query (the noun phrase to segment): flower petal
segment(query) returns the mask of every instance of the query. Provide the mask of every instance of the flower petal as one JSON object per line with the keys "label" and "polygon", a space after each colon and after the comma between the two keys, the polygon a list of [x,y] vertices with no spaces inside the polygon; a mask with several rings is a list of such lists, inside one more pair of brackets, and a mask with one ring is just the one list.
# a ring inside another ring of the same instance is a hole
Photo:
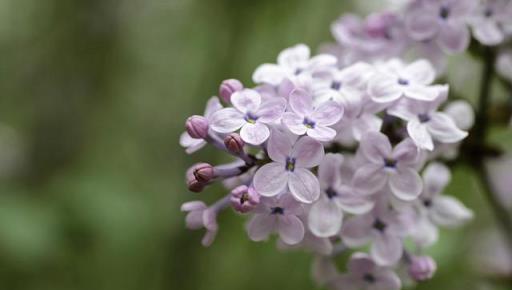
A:
{"label": "flower petal", "polygon": [[290,93],[289,100],[289,104],[293,112],[302,117],[311,115],[313,111],[313,100],[311,94],[306,91],[302,89],[295,89]]}
{"label": "flower petal", "polygon": [[245,90],[235,92],[231,96],[230,100],[234,107],[243,113],[252,112],[256,112],[261,104],[261,98],[260,94],[256,91],[251,89],[243,89]]}
{"label": "flower petal", "polygon": [[308,223],[310,231],[315,235],[319,237],[325,237],[325,238],[333,236],[337,234],[341,228],[342,224],[343,214],[341,210],[334,201],[326,197],[322,197],[311,207],[308,218]]}
{"label": "flower petal", "polygon": [[384,269],[376,275],[377,282],[372,290],[400,290],[401,288],[401,281],[398,275],[391,270],[387,269]]}
{"label": "flower petal", "polygon": [[414,39],[420,41],[428,39],[433,37],[437,33],[439,29],[439,25],[437,25],[438,20],[436,16],[430,11],[423,11],[423,9],[416,9],[406,15],[405,22],[406,29],[408,34]]}
{"label": "flower petal", "polygon": [[351,257],[347,265],[348,271],[352,274],[359,276],[361,276],[367,273],[373,273],[375,270],[376,266],[374,262],[368,254],[359,252],[355,252]]}
{"label": "flower petal", "polygon": [[248,143],[252,145],[259,145],[266,141],[270,135],[270,131],[268,127],[266,125],[259,122],[257,122],[253,124],[249,123],[246,123],[242,128],[240,132],[241,139]]}
{"label": "flower petal", "polygon": [[469,46],[470,38],[470,34],[468,29],[465,23],[459,22],[447,22],[442,28],[439,32],[439,37],[438,35],[437,42],[440,47],[448,53],[456,53],[463,52]]}
{"label": "flower petal", "polygon": [[431,198],[441,193],[451,180],[451,174],[449,168],[445,165],[441,163],[437,162],[433,162],[428,165],[425,169],[423,173],[424,187],[424,193],[427,198]]}
{"label": "flower petal", "polygon": [[282,116],[286,108],[286,100],[283,98],[274,98],[270,99],[264,100],[256,113],[258,117],[258,121],[265,123],[273,122],[277,120]]}
{"label": "flower petal", "polygon": [[357,169],[354,175],[352,182],[352,186],[357,193],[364,195],[369,195],[373,194],[382,189],[387,184],[388,176],[384,170],[382,165],[371,164],[367,164]]}
{"label": "flower petal", "polygon": [[372,225],[374,221],[373,215],[367,214],[352,217],[345,221],[341,233],[341,237],[344,243],[349,247],[359,247],[364,245],[371,240],[372,229]]}
{"label": "flower petal", "polygon": [[445,113],[440,112],[432,113],[431,119],[428,123],[428,129],[433,138],[438,141],[442,143],[455,143],[460,141],[466,137],[468,133],[459,129],[451,117]]}
{"label": "flower petal", "polygon": [[315,201],[319,198],[320,194],[320,186],[317,178],[313,173],[306,169],[300,168],[296,168],[294,172],[289,175],[289,179],[288,184],[291,194],[299,201],[303,203],[311,203]]}
{"label": "flower petal", "polygon": [[226,108],[220,110],[216,112],[211,116],[210,123],[210,128],[215,131],[221,133],[229,133],[238,130],[242,125],[246,123],[243,117],[242,113],[234,108]]}
{"label": "flower petal", "polygon": [[305,231],[302,221],[298,217],[294,215],[286,215],[278,217],[277,223],[277,230],[279,234],[281,240],[287,244],[292,245],[296,244],[302,241],[304,237]]}
{"label": "flower petal", "polygon": [[316,124],[315,128],[307,130],[307,135],[319,141],[323,142],[327,142],[332,140],[336,137],[337,133],[334,129],[325,126],[317,125]]}
{"label": "flower petal", "polygon": [[404,95],[411,99],[423,101],[432,101],[436,99],[439,95],[439,91],[434,87],[428,87],[424,85],[411,83],[410,85],[406,86],[404,86]]}
{"label": "flower petal", "polygon": [[397,80],[391,76],[383,74],[378,74],[371,78],[368,84],[368,92],[373,101],[379,103],[389,103],[394,101],[398,99],[402,96],[403,92],[402,87],[397,84]]}
{"label": "flower petal", "polygon": [[263,214],[255,214],[249,222],[247,226],[247,231],[250,239],[254,241],[262,241],[267,239],[270,234],[274,231],[277,223],[277,219],[275,215]]}
{"label": "flower petal", "polygon": [[432,208],[430,213],[432,219],[436,224],[447,227],[454,227],[459,226],[473,218],[473,212],[462,204],[460,201],[453,197],[441,195],[436,198],[432,200]]}
{"label": "flower petal", "polygon": [[409,135],[414,142],[418,148],[424,149],[432,151],[434,147],[433,141],[431,136],[427,129],[427,125],[421,123],[417,120],[413,119],[407,123],[407,130]]}
{"label": "flower petal", "polygon": [[436,73],[434,68],[430,62],[424,59],[420,59],[408,65],[405,69],[404,74],[407,75],[407,78],[417,83],[424,85],[429,85],[434,81]]}
{"label": "flower petal", "polygon": [[324,156],[324,149],[322,144],[316,140],[308,136],[304,136],[299,139],[294,145],[290,156],[296,159],[295,167],[309,168],[314,167],[320,164]]}
{"label": "flower petal", "polygon": [[341,170],[341,166],[343,162],[343,157],[341,154],[330,153],[326,154],[321,163],[318,170],[318,178],[320,183],[324,189],[328,188],[338,184],[340,178]]}
{"label": "flower petal", "polygon": [[309,47],[303,44],[299,44],[292,47],[290,47],[284,50],[278,55],[277,62],[280,66],[283,66],[292,69],[304,64],[305,62],[309,60],[310,55],[310,51]]}
{"label": "flower petal", "polygon": [[274,196],[280,193],[285,189],[288,182],[288,173],[286,172],[283,164],[273,162],[265,165],[260,168],[255,174],[253,182],[255,190],[261,195],[266,196]]}
{"label": "flower petal", "polygon": [[391,190],[396,197],[402,200],[407,201],[411,201],[417,198],[421,194],[423,187],[422,180],[418,173],[413,169],[409,167],[401,167],[399,166],[396,171],[396,173],[390,176],[389,183]]}
{"label": "flower petal", "polygon": [[393,148],[392,158],[398,161],[402,165],[407,165],[412,166],[416,165],[419,161],[421,154],[421,152],[415,144],[410,138],[406,138],[398,144]]}
{"label": "flower petal", "polygon": [[383,159],[389,157],[392,152],[392,148],[389,140],[387,136],[379,132],[369,132],[361,138],[360,149],[363,155],[369,160],[374,163],[379,164],[383,164]]}
{"label": "flower petal", "polygon": [[312,113],[311,118],[316,124],[324,126],[330,126],[336,124],[343,116],[343,107],[337,103],[333,101],[328,101],[319,106],[316,110]]}
{"label": "flower petal", "polygon": [[186,148],[186,150],[185,150],[187,154],[191,154],[197,151],[203,147],[207,144],[203,139],[199,139],[193,138],[186,132],[184,132],[180,135],[180,139],[179,142],[181,146]]}
{"label": "flower petal", "polygon": [[279,85],[282,81],[287,75],[286,70],[279,66],[275,64],[262,64],[257,68],[253,74],[252,78],[254,82],[258,84],[265,83],[275,86]]}
{"label": "flower petal", "polygon": [[402,255],[403,251],[403,247],[401,239],[395,236],[390,235],[386,234],[380,234],[376,236],[371,248],[370,253],[372,257],[377,264],[381,266],[391,266],[397,263],[400,259]]}
{"label": "flower petal", "polygon": [[289,156],[293,146],[293,141],[287,134],[275,129],[273,129],[270,136],[267,147],[267,151],[270,157],[273,161],[278,162],[283,164],[286,162],[286,158]]}
{"label": "flower petal", "polygon": [[294,113],[290,112],[287,112],[283,114],[282,118],[282,122],[293,134],[298,135],[298,136],[303,135],[307,132],[307,128],[304,124],[304,117],[302,117]]}
{"label": "flower petal", "polygon": [[223,108],[223,107],[219,99],[220,98],[213,96],[215,97],[211,97],[208,101],[204,112],[204,117],[206,117],[208,119],[214,112],[218,111]]}

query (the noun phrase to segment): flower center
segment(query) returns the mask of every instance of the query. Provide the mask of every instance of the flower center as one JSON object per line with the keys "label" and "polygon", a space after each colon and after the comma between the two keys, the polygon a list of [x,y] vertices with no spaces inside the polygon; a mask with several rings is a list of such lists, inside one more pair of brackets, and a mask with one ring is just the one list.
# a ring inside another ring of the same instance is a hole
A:
{"label": "flower center", "polygon": [[432,205],[432,201],[429,199],[425,199],[423,202],[424,206],[428,208],[429,207]]}
{"label": "flower center", "polygon": [[299,68],[298,68],[294,71],[294,75],[298,75],[302,73],[303,71],[303,69]]}
{"label": "flower center", "polygon": [[409,83],[409,81],[408,80],[403,78],[399,78],[398,80],[398,84],[403,86],[407,86]]}
{"label": "flower center", "polygon": [[278,215],[283,215],[284,213],[284,208],[280,207],[272,207],[271,210],[271,214]]}
{"label": "flower center", "polygon": [[259,117],[254,114],[250,112],[247,112],[244,118],[246,122],[253,124],[255,124],[257,120]]}
{"label": "flower center", "polygon": [[335,190],[330,187],[325,191],[325,192],[329,199],[331,199],[337,196],[338,194]]}
{"label": "flower center", "polygon": [[387,168],[395,168],[397,163],[397,161],[393,159],[389,158],[385,158],[384,161],[384,166]]}
{"label": "flower center", "polygon": [[340,90],[341,86],[342,85],[340,81],[333,81],[331,84],[331,89],[338,91]]}
{"label": "flower center", "polygon": [[491,18],[489,17],[493,16],[494,12],[491,7],[487,7],[484,11],[484,16],[488,18]]}
{"label": "flower center", "polygon": [[429,121],[430,121],[430,116],[427,114],[420,114],[419,113],[418,118],[421,123],[425,123]]}
{"label": "flower center", "polygon": [[384,232],[385,228],[386,230],[387,225],[378,218],[376,218],[373,224],[373,228],[374,228],[380,232]]}
{"label": "flower center", "polygon": [[368,283],[375,283],[376,280],[374,275],[370,273],[367,273],[363,275],[363,281],[364,281]]}
{"label": "flower center", "polygon": [[295,168],[295,162],[296,162],[295,158],[288,157],[286,158],[285,169],[288,171],[293,172]]}
{"label": "flower center", "polygon": [[450,9],[446,6],[442,6],[440,9],[439,13],[439,17],[442,19],[447,19],[450,15]]}
{"label": "flower center", "polygon": [[249,201],[249,195],[246,193],[244,193],[240,198],[240,204],[242,204],[242,205],[248,201]]}
{"label": "flower center", "polygon": [[315,122],[311,120],[306,117],[305,117],[303,121],[303,124],[309,129],[311,129],[315,127]]}

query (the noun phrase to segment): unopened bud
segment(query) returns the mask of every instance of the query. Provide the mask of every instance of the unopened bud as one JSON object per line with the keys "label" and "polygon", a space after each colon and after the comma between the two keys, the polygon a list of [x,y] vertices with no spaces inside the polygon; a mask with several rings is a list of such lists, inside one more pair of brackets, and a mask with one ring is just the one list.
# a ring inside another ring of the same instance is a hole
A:
{"label": "unopened bud", "polygon": [[193,173],[193,170],[188,170],[186,176],[186,180],[188,189],[193,192],[197,192],[196,193],[200,192],[204,189],[205,185],[203,182],[198,181]]}
{"label": "unopened bud", "polygon": [[195,115],[188,118],[185,126],[188,133],[192,138],[201,139],[205,139],[208,135],[208,130],[209,126],[208,121],[205,117],[197,115]]}
{"label": "unopened bud", "polygon": [[244,88],[243,84],[239,81],[235,79],[227,79],[229,80],[224,80],[221,84],[219,88],[219,96],[226,102],[230,102],[231,95],[236,92],[240,91]]}
{"label": "unopened bud", "polygon": [[203,183],[206,183],[210,181],[214,178],[214,170],[213,166],[207,163],[199,163],[193,166],[193,174],[196,180]]}
{"label": "unopened bud", "polygon": [[414,256],[411,258],[411,262],[408,269],[411,278],[418,282],[427,280],[431,279],[435,272],[437,268],[436,262],[429,256]]}
{"label": "unopened bud", "polygon": [[236,133],[232,133],[228,135],[224,138],[224,143],[228,151],[234,154],[239,154],[244,151],[243,150],[245,143],[242,139],[240,135]]}

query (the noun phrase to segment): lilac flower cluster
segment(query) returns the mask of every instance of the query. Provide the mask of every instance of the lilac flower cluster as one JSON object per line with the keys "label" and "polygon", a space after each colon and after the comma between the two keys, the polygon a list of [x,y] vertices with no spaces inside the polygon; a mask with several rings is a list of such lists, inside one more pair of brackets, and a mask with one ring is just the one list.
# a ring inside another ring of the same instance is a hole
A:
{"label": "lilac flower cluster", "polygon": [[[219,229],[216,218],[221,211],[228,208],[248,217],[247,234],[252,241],[263,241],[276,234],[280,248],[302,248],[315,253],[314,275],[317,282],[333,289],[400,289],[404,280],[422,281],[431,278],[436,268],[435,260],[421,253],[437,241],[440,227],[449,228],[461,225],[472,218],[472,211],[455,198],[442,193],[451,179],[450,168],[442,162],[457,156],[459,145],[475,122],[472,108],[464,99],[448,102],[449,86],[434,83],[441,72],[439,65],[447,54],[462,52],[470,45],[470,27],[476,39],[485,45],[497,45],[507,38],[512,6],[508,1],[438,0],[412,0],[399,11],[374,14],[364,20],[352,15],[344,16],[333,24],[332,30],[338,44],[325,47],[322,54],[312,56],[308,47],[301,44],[282,50],[275,63],[261,64],[253,74],[254,87],[249,87],[234,79],[225,80],[219,87],[219,96],[209,99],[204,114],[188,117],[180,142],[190,154],[209,144],[233,157],[230,163],[219,165],[201,163],[191,166],[186,175],[188,188],[194,192],[203,192],[212,182],[221,181],[230,192],[209,207],[199,200],[182,204],[188,228],[206,230],[202,243],[207,246],[212,243]],[[333,263],[336,255],[349,250],[354,251],[345,272],[340,272]],[[405,61],[410,48],[420,53],[415,61]],[[396,269],[406,267],[409,278],[397,276]]]}

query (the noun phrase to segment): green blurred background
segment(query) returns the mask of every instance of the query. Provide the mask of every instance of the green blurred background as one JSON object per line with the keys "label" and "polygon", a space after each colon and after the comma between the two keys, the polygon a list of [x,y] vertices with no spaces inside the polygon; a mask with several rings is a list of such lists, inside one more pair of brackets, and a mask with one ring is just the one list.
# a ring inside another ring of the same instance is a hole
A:
{"label": "green blurred background", "polygon": [[[200,194],[188,193],[184,182],[185,169],[196,161],[222,162],[225,157],[210,149],[188,157],[177,144],[186,116],[202,113],[205,101],[217,92],[218,84],[225,78],[236,77],[249,84],[252,72],[261,62],[273,62],[281,49],[302,42],[314,47],[331,39],[328,25],[342,13],[350,11],[365,13],[381,1],[305,0],[130,0],[120,1],[98,0],[0,0],[0,131],[0,289],[66,290],[71,289],[178,289],[182,290],[219,289],[316,289],[310,277],[311,255],[299,252],[283,253],[276,251],[274,242],[256,243],[249,241],[244,232],[244,219],[229,211],[220,216],[221,230],[214,245],[206,249],[200,245],[202,231],[192,232],[184,228],[184,214],[179,211],[180,204],[191,199],[214,200],[224,194],[219,186]],[[468,226],[457,230],[443,231],[441,241],[431,251],[439,263],[439,272],[434,279],[418,289],[508,289],[479,273],[480,264],[472,259],[477,239],[485,235],[494,223],[476,181],[466,169],[460,168],[454,172],[454,181],[447,191],[459,197],[476,212],[476,219]],[[511,137],[497,132],[496,141],[510,142]],[[454,83],[465,83],[466,79],[457,74]],[[470,98],[475,89],[465,84]]]}

